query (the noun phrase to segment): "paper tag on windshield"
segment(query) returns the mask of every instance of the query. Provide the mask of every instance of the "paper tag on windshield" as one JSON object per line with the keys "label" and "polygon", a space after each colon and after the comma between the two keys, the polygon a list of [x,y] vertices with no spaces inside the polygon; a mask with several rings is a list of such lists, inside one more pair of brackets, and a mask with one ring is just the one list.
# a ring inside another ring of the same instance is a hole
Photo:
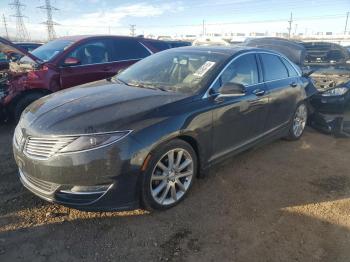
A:
{"label": "paper tag on windshield", "polygon": [[215,65],[215,62],[209,61],[205,62],[193,75],[195,76],[202,77]]}

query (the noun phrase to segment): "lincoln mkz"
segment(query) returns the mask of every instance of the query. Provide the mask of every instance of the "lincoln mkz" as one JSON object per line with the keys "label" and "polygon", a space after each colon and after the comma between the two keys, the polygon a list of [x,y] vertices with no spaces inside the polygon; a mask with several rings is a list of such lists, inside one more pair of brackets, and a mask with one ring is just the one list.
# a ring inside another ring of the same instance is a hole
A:
{"label": "lincoln mkz", "polygon": [[198,176],[220,161],[246,149],[282,137],[292,140],[298,139],[302,136],[308,116],[307,89],[312,87],[312,82],[294,63],[281,54],[263,49],[244,47],[182,47],[161,52],[144,59],[109,80],[103,80],[60,91],[37,100],[25,109],[16,128],[13,140],[14,155],[19,169],[19,177],[24,186],[42,199],[83,210],[123,210],[141,207],[151,210],[160,210],[172,207],[184,199]]}

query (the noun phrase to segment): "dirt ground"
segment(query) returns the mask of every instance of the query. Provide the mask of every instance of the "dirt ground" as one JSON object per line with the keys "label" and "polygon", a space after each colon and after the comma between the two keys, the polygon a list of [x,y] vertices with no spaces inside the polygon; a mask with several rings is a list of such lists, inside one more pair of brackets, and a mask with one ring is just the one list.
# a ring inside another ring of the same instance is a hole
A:
{"label": "dirt ground", "polygon": [[212,169],[210,175],[197,181],[187,199],[178,206],[165,212],[147,213],[141,210],[129,212],[101,213],[86,213],[47,203],[39,199],[22,187],[17,177],[16,168],[12,155],[11,144],[13,127],[0,126],[0,261],[214,261],[350,261],[350,140],[333,138],[309,129],[301,140],[297,142],[277,141],[260,148],[243,153]]}

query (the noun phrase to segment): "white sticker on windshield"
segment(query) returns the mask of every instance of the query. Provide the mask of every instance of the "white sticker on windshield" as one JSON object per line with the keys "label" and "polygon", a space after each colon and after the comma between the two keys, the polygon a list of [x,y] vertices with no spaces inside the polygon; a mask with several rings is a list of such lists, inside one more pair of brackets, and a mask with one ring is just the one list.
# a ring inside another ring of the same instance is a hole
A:
{"label": "white sticker on windshield", "polygon": [[202,77],[215,65],[215,62],[209,61],[205,62],[193,75],[195,76]]}

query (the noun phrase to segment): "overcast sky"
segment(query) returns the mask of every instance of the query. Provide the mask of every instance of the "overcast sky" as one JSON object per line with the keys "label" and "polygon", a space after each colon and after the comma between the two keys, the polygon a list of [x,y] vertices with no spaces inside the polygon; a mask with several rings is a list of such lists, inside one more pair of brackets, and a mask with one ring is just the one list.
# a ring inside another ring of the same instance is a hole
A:
{"label": "overcast sky", "polygon": [[[54,21],[60,24],[54,27],[58,36],[78,34],[129,34],[129,24],[136,24],[136,34],[172,35],[191,34],[199,34],[202,30],[201,21],[205,20],[207,31],[220,33],[231,32],[287,32],[287,21],[292,11],[294,17],[293,32],[302,33],[322,32],[331,31],[339,33],[344,31],[346,13],[350,10],[350,0],[320,0],[316,1],[300,0],[287,1],[279,0],[269,0],[265,1],[253,0],[184,0],[180,1],[160,0],[141,1],[109,0],[52,0],[52,5],[60,9],[53,12]],[[24,5],[23,14],[27,16],[24,20],[28,31],[33,39],[46,39],[45,26],[40,23],[46,20],[45,12],[37,7],[44,4],[44,0],[20,0]],[[15,36],[15,18],[10,16],[15,11],[8,5],[12,0],[0,0],[0,9],[7,19],[10,36]],[[2,23],[0,32],[3,36],[5,31]]]}

